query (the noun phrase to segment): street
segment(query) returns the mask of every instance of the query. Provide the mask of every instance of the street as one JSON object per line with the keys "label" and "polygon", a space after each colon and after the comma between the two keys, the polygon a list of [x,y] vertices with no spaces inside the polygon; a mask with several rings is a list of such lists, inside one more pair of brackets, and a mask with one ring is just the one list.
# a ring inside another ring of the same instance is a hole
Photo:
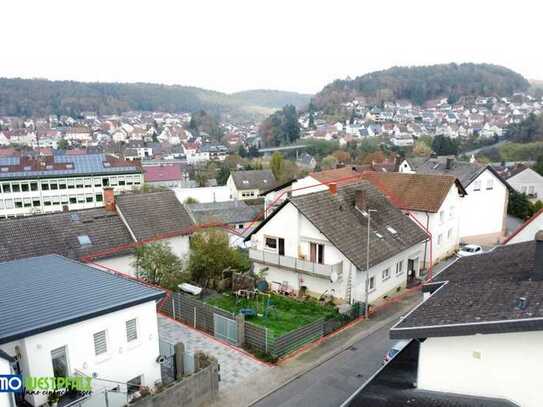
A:
{"label": "street", "polygon": [[390,327],[397,321],[392,321],[369,336],[355,343],[355,345],[281,388],[267,397],[252,406],[259,407],[278,407],[282,406],[313,407],[329,407],[338,406],[350,396],[356,389],[373,375],[380,367],[385,353],[391,346],[393,342],[387,338]]}

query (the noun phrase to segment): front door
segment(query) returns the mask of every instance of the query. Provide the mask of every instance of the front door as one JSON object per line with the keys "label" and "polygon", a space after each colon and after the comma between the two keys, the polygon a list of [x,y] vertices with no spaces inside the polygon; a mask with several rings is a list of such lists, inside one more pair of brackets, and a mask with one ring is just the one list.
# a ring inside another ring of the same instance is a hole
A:
{"label": "front door", "polygon": [[410,282],[414,280],[416,276],[415,261],[415,259],[408,259],[407,268],[407,281]]}

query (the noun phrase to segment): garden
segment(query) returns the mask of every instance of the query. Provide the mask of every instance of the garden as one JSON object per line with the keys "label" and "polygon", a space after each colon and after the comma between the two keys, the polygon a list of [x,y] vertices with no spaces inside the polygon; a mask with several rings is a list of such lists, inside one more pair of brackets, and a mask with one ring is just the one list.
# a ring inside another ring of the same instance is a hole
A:
{"label": "garden", "polygon": [[338,316],[337,308],[333,305],[320,303],[316,300],[308,298],[302,300],[275,294],[259,293],[249,296],[242,296],[231,293],[224,293],[208,297],[205,301],[206,303],[233,313],[238,314],[243,311],[246,315],[246,320],[260,327],[267,328],[269,332],[278,337],[320,319],[329,319]]}

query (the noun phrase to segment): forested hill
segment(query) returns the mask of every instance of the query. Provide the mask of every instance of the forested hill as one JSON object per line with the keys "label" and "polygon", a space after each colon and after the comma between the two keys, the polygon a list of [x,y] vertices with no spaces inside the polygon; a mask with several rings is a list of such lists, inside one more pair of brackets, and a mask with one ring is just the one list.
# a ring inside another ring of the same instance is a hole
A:
{"label": "forested hill", "polygon": [[96,112],[100,114],[111,114],[134,110],[143,111],[188,112],[203,110],[214,114],[225,113],[244,115],[268,114],[273,110],[290,103],[297,105],[307,96],[291,92],[273,91],[250,91],[229,95],[229,94],[192,87],[143,83],[94,83],[67,81],[53,81],[38,79],[12,79],[0,78],[0,115],[17,116],[42,116],[50,114],[64,114],[74,116],[86,111]]}
{"label": "forested hill", "polygon": [[529,88],[530,84],[523,76],[509,69],[498,65],[465,63],[466,64],[446,64],[412,67],[394,67],[386,70],[369,73],[354,79],[337,80],[327,86],[315,96],[314,101],[317,107],[326,110],[333,110],[339,103],[350,101],[357,96],[365,96],[370,103],[380,103],[384,101],[398,99],[407,99],[419,105],[426,101],[441,97],[446,97],[453,102],[463,96],[505,96],[517,91],[523,91]]}
{"label": "forested hill", "polygon": [[280,108],[286,105],[293,105],[298,108],[301,108],[308,104],[312,95],[293,92],[270,90],[251,90],[234,93],[230,95],[244,104],[247,105],[259,106],[271,108]]}

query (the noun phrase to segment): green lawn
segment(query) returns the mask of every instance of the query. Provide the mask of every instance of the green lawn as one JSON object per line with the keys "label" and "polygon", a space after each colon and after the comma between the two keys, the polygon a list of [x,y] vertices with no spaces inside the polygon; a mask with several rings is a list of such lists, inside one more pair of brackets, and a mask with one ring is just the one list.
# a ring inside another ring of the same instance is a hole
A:
{"label": "green lawn", "polygon": [[[314,300],[297,301],[298,300],[276,295],[271,295],[270,301],[272,305],[271,309],[267,318],[263,316],[246,317],[246,320],[257,325],[268,328],[268,332],[275,336],[280,336],[295,329],[324,317],[327,318],[336,315],[336,310],[334,306],[320,304]],[[258,300],[236,299],[236,297],[230,294],[221,294],[206,299],[206,303],[237,314],[241,308],[252,308],[256,310],[258,314],[263,314],[267,297],[263,295],[259,295]]]}

